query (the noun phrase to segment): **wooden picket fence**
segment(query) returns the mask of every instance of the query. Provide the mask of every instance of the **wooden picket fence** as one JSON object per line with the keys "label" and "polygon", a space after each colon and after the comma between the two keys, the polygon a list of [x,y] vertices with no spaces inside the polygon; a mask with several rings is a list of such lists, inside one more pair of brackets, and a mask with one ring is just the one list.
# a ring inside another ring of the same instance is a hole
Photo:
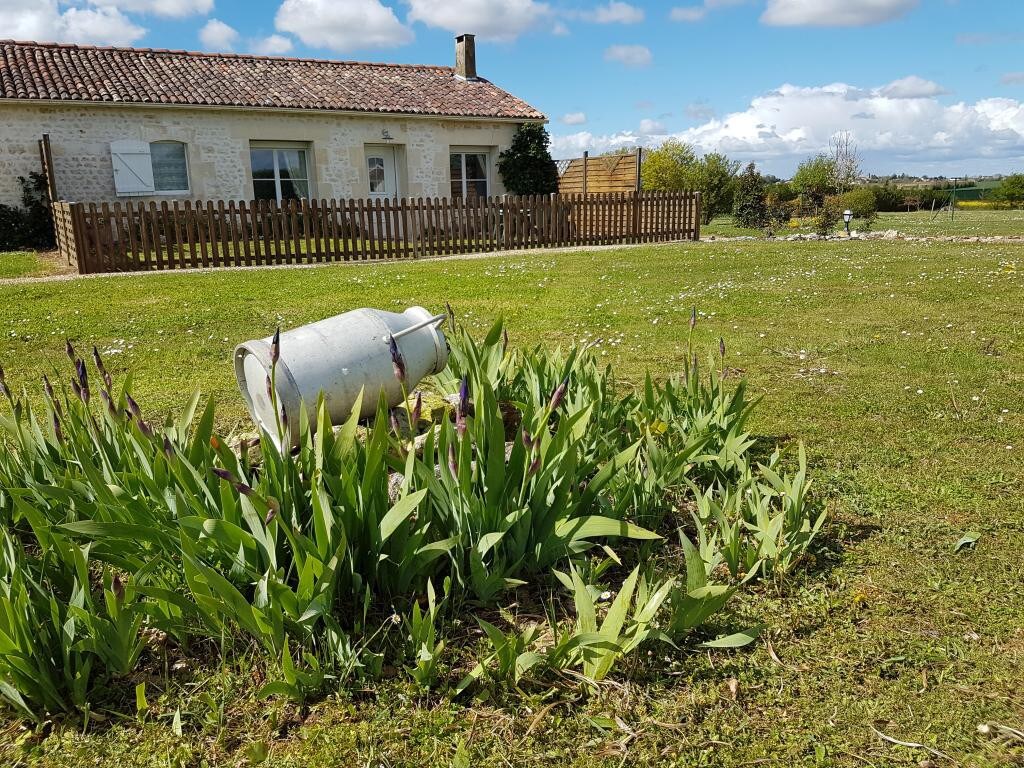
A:
{"label": "wooden picket fence", "polygon": [[83,273],[405,259],[504,250],[652,242],[699,239],[700,194],[687,192],[633,192],[584,195],[505,196],[468,201],[456,199],[328,200],[225,202],[185,202],[90,204],[60,201],[54,204],[58,248]]}

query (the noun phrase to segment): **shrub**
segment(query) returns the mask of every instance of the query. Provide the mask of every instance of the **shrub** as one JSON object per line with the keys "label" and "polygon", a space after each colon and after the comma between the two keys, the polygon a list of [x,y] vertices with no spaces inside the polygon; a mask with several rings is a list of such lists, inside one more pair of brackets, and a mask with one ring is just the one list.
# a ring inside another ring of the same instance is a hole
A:
{"label": "shrub", "polygon": [[1024,204],[1024,173],[1017,173],[1005,177],[998,186],[993,191],[993,198],[1011,207],[1019,207]]}
{"label": "shrub", "polygon": [[854,218],[860,221],[863,229],[869,230],[877,218],[877,201],[874,193],[869,187],[858,187],[847,192],[839,197],[838,204],[842,210],[850,210],[853,214]]}
{"label": "shrub", "polygon": [[733,216],[738,226],[754,229],[762,229],[766,223],[768,214],[767,195],[767,185],[763,177],[757,170],[753,163],[749,163],[743,172],[738,176],[733,207]]}
{"label": "shrub", "polygon": [[813,219],[813,225],[815,233],[821,236],[827,236],[833,234],[842,218],[842,208],[837,197],[833,196],[825,198],[819,209],[817,214]]}
{"label": "shrub", "polygon": [[55,244],[53,220],[46,187],[46,177],[42,174],[33,172],[28,179],[19,176],[22,192],[22,208],[0,205],[0,251],[14,250],[27,247],[41,249],[53,248]]}
{"label": "shrub", "polygon": [[514,135],[511,146],[500,154],[497,165],[507,192],[517,195],[550,194],[558,192],[558,170],[549,152],[550,138],[545,126],[538,123],[521,124]]}

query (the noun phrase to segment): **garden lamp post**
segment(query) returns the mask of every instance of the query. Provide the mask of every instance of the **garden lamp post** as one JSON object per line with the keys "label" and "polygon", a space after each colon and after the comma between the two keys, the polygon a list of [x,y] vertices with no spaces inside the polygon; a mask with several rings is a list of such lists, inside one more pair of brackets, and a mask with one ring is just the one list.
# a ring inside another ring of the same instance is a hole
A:
{"label": "garden lamp post", "polygon": [[850,223],[853,217],[853,212],[849,209],[843,210],[843,217],[847,236],[850,237]]}

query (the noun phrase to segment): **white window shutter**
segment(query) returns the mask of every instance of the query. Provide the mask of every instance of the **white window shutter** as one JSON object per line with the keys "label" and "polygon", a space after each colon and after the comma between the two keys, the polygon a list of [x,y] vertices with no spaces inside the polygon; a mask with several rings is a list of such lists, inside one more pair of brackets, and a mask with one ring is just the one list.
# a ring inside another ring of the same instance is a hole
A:
{"label": "white window shutter", "polygon": [[155,190],[149,143],[133,140],[112,141],[110,147],[116,194],[121,195],[139,195],[152,194]]}

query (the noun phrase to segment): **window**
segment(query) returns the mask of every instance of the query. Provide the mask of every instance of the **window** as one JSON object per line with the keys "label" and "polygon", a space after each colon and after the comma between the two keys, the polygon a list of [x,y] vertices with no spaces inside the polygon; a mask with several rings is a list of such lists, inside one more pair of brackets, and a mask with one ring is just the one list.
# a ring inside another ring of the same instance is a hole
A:
{"label": "window", "polygon": [[130,196],[160,194],[169,195],[190,195],[189,171],[186,144],[176,141],[165,141],[147,142],[132,140],[113,141],[110,146],[116,195]]}
{"label": "window", "polygon": [[188,166],[184,143],[172,141],[150,143],[150,148],[154,187],[154,191],[164,193],[181,191],[186,193],[189,189]]}
{"label": "window", "polygon": [[250,152],[253,182],[254,195],[257,200],[285,200],[310,198],[310,184],[308,150],[301,148],[252,146]]}
{"label": "window", "polygon": [[369,182],[369,190],[371,194],[382,194],[387,192],[386,184],[385,161],[383,157],[371,156],[367,158]]}
{"label": "window", "polygon": [[462,198],[473,200],[486,197],[488,193],[488,181],[487,177],[488,163],[488,155],[483,152],[451,152],[450,158],[451,192],[453,198]]}

